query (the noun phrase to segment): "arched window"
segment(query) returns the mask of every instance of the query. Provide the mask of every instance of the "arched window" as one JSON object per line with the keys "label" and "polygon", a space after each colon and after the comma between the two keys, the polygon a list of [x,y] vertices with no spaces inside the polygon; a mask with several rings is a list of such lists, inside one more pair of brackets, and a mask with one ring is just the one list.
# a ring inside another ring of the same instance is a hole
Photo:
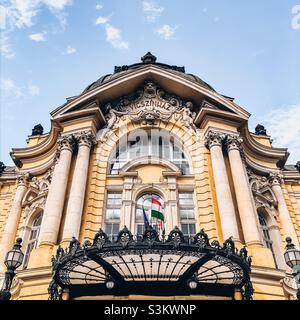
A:
{"label": "arched window", "polygon": [[36,248],[38,240],[40,230],[42,219],[43,214],[41,212],[34,220],[31,227],[29,238],[25,255],[24,259],[24,263],[23,266],[25,270],[27,268],[30,255],[31,251]]}
{"label": "arched window", "polygon": [[191,173],[189,162],[178,139],[171,135],[167,131],[151,130],[141,130],[133,133],[129,136],[121,140],[117,146],[116,149],[110,159],[110,174],[118,174],[127,163],[133,160],[145,157],[153,157],[169,161],[177,166],[181,170],[183,174],[187,175]]}
{"label": "arched window", "polygon": [[276,268],[278,268],[278,267],[274,250],[273,242],[270,235],[270,229],[268,225],[266,218],[265,220],[265,216],[264,212],[258,211],[258,216],[263,238],[265,246],[271,250],[275,264]]}
{"label": "arched window", "polygon": [[146,193],[139,197],[137,201],[136,208],[136,218],[135,216],[136,234],[141,235],[144,233],[147,223],[157,230],[159,234],[163,235],[165,224],[165,208],[164,201],[161,196],[155,193]]}

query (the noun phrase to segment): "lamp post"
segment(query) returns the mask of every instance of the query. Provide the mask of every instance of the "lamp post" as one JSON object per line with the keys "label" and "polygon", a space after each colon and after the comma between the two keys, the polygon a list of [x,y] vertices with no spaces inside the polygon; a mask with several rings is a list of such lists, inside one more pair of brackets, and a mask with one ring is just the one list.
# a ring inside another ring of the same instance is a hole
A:
{"label": "lamp post", "polygon": [[23,261],[24,255],[20,248],[21,248],[22,239],[21,238],[17,238],[15,245],[13,246],[12,250],[8,251],[5,258],[4,264],[6,265],[7,269],[5,273],[4,284],[3,282],[2,288],[0,292],[0,300],[10,300],[11,296],[11,295],[10,291],[13,279],[15,275],[15,270],[19,267],[20,267]]}
{"label": "lamp post", "polygon": [[298,290],[297,291],[297,299],[300,300],[300,251],[296,249],[294,244],[292,243],[292,239],[289,237],[285,239],[287,243],[286,248],[287,249],[285,253],[284,254],[285,261],[286,263],[293,271],[292,275],[294,276]]}

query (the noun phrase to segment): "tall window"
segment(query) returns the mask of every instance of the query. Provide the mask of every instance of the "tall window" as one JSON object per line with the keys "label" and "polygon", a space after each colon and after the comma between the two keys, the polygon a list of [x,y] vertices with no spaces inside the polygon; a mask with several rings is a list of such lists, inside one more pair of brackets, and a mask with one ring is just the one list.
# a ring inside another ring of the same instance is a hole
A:
{"label": "tall window", "polygon": [[272,253],[276,268],[278,267],[277,264],[274,250],[273,246],[273,242],[271,238],[269,228],[266,220],[263,213],[260,212],[258,213],[259,221],[263,237],[264,242],[266,247],[270,249]]}
{"label": "tall window", "polygon": [[24,259],[24,263],[23,265],[24,269],[26,269],[28,265],[30,254],[32,250],[36,248],[38,240],[40,230],[42,219],[43,214],[39,214],[35,219],[32,224],[30,233],[27,247]]}
{"label": "tall window", "polygon": [[[162,216],[165,220],[164,207],[164,202],[162,198],[157,194],[151,193],[147,193],[142,196],[137,200],[136,209],[136,233],[141,236],[145,230],[145,220],[146,218],[150,225],[154,228],[161,234],[164,227],[165,221],[161,221]],[[153,215],[152,213],[153,210]],[[145,213],[145,217],[144,216]]]}
{"label": "tall window", "polygon": [[120,230],[120,213],[122,202],[122,192],[108,192],[107,195],[107,201],[105,219],[105,232],[109,237],[111,241],[116,240],[118,234]]}
{"label": "tall window", "polygon": [[195,235],[196,233],[196,225],[195,214],[194,193],[192,192],[179,192],[178,196],[179,200],[179,213],[181,229],[185,237],[189,238],[190,237]]}

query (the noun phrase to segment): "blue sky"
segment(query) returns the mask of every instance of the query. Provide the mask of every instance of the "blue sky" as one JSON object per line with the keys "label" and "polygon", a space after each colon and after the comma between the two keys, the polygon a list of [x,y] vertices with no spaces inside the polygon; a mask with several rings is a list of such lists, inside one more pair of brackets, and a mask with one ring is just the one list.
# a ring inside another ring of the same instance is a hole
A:
{"label": "blue sky", "polygon": [[215,88],[218,92],[236,98],[236,102],[252,114],[249,125],[252,131],[258,122],[264,124],[274,140],[274,146],[289,147],[291,154],[288,163],[296,163],[300,158],[300,58],[300,0],[253,0],[249,1],[231,0],[101,0],[0,0],[1,10],[0,30],[1,34],[1,67],[0,160],[9,165],[13,164],[8,154],[12,147],[24,147],[26,138],[35,124],[41,123],[47,132],[50,127],[50,112],[65,102],[65,98],[79,94],[83,89],[102,75],[113,72],[114,66],[139,62],[141,56],[150,51],[158,57],[158,61],[186,67],[186,72],[196,74]]}

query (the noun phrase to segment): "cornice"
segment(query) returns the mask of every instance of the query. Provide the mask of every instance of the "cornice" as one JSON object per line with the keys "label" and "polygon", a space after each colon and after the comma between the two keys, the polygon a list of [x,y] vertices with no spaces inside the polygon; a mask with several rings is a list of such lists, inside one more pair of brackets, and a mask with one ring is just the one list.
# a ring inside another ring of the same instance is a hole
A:
{"label": "cornice", "polygon": [[247,116],[241,116],[241,115],[226,111],[207,107],[202,107],[200,111],[197,115],[195,120],[195,124],[200,126],[200,128],[203,128],[208,120],[211,119],[218,119],[224,121],[222,122],[229,121],[234,125],[238,127],[242,126],[243,124],[247,122],[248,118]]}
{"label": "cornice", "polygon": [[45,155],[49,155],[49,151],[55,146],[59,133],[60,129],[56,124],[54,121],[51,121],[52,126],[47,138],[43,141],[40,143],[36,145],[31,147],[17,148],[13,148],[11,154],[11,156],[13,160],[19,168],[22,168],[23,162],[21,161],[31,160],[45,157]]}
{"label": "cornice", "polygon": [[241,131],[241,133],[244,138],[244,147],[245,151],[249,150],[254,156],[260,156],[262,160],[263,159],[270,159],[277,160],[278,167],[282,167],[285,163],[289,155],[288,150],[287,148],[281,148],[269,147],[259,143],[252,137],[247,126],[244,126]]}
{"label": "cornice", "polygon": [[[188,87],[196,93],[206,96],[220,104],[225,106],[234,112],[248,118],[250,114],[246,111],[234,103],[218,93],[205,88],[191,80],[186,79],[167,70],[164,70],[152,65],[150,65],[140,70],[135,70],[128,74],[125,74],[111,81],[80,95],[64,105],[54,110],[51,114],[55,119],[60,114],[64,113],[80,104],[91,100],[101,93],[100,100],[109,98],[109,94],[108,91],[114,87],[119,86],[126,83],[127,90],[122,91],[118,94],[121,96],[128,93],[128,90],[132,90],[148,77],[154,76],[162,77],[166,80],[174,82]],[[132,82],[131,88],[128,88],[128,82]],[[119,96],[111,96],[111,100]],[[178,93],[180,96],[180,89]]]}

